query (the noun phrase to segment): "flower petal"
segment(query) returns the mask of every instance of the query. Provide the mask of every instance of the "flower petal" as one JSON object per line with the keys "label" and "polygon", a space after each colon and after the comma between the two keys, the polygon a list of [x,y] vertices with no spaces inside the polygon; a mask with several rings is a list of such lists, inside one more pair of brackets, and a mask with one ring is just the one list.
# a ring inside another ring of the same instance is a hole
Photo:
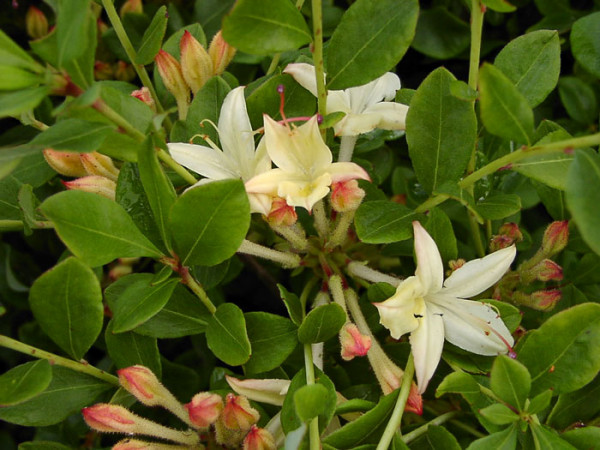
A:
{"label": "flower petal", "polygon": [[277,195],[278,187],[281,182],[288,181],[290,178],[290,174],[278,168],[267,171],[252,178],[245,183],[245,188],[248,193],[268,194],[273,196]]}
{"label": "flower petal", "polygon": [[368,174],[362,167],[355,163],[347,162],[337,162],[332,164],[331,164],[327,171],[331,176],[332,182],[341,182],[350,180],[355,179],[362,179],[370,181],[370,178]]}
{"label": "flower petal", "polygon": [[282,405],[290,384],[290,380],[280,379],[250,379],[242,380],[226,375],[226,379],[231,388],[239,395],[243,395],[252,400],[259,402],[277,405]]}
{"label": "flower petal", "polygon": [[452,274],[444,283],[444,295],[462,298],[469,298],[482,292],[499,281],[509,268],[516,255],[516,248],[514,245],[497,251],[488,255],[483,258],[473,260],[466,263]]}
{"label": "flower petal", "polygon": [[405,130],[406,117],[409,107],[401,103],[389,102],[380,102],[366,108],[363,114],[377,114],[379,117],[377,128],[389,130]]}
{"label": "flower petal", "polygon": [[316,74],[314,66],[304,63],[294,63],[287,65],[283,72],[288,74],[292,76],[301,86],[308,90],[316,97],[318,96],[317,90],[316,79]]}
{"label": "flower petal", "polygon": [[218,180],[232,178],[239,178],[237,171],[231,166],[231,162],[219,151],[212,148],[193,144],[181,143],[169,143],[168,148],[171,155],[175,161],[184,166],[203,176],[214,180]]}
{"label": "flower petal", "polygon": [[366,108],[384,100],[388,101],[394,98],[397,90],[401,87],[400,81],[397,75],[390,71],[382,76],[364,85],[350,88],[344,91],[349,95],[351,108],[352,112],[357,113],[363,113]]}
{"label": "flower petal", "polygon": [[415,274],[419,279],[425,293],[433,294],[442,288],[443,278],[444,273],[442,260],[439,251],[435,242],[431,236],[427,232],[418,221],[413,221],[414,239],[414,245],[417,262],[417,266]]}
{"label": "flower petal", "polygon": [[325,173],[314,179],[307,181],[284,181],[279,184],[277,195],[286,199],[286,203],[290,206],[298,207],[302,207],[310,211],[316,202],[323,198],[329,193],[331,182],[331,177],[329,173]]}
{"label": "flower petal", "polygon": [[247,193],[250,205],[250,209],[251,213],[260,213],[266,216],[268,215],[271,209],[272,201],[273,198],[269,195],[265,194],[261,194]]}
{"label": "flower petal", "polygon": [[382,303],[375,303],[380,315],[380,323],[389,330],[391,335],[394,339],[398,339],[405,334],[414,331],[419,325],[419,319],[415,316],[417,305],[416,299],[420,296],[421,287],[418,279],[414,276],[408,278],[400,283],[394,295]]}

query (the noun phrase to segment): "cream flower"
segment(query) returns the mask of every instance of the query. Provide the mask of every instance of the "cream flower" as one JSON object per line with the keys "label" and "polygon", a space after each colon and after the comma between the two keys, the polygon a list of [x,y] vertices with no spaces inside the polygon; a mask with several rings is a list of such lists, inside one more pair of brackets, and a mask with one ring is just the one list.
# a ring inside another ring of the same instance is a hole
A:
{"label": "cream flower", "polygon": [[[238,87],[229,92],[222,105],[217,128],[221,144],[222,150],[215,146],[209,147],[200,145],[184,143],[172,143],[168,144],[169,151],[174,159],[180,164],[205,177],[193,187],[211,180],[238,178],[246,182],[256,175],[267,171],[272,167],[263,139],[255,150],[254,135],[247,111],[244,95],[244,87]],[[270,200],[267,196],[249,195],[250,202],[252,211],[268,214],[270,207]]]}
{"label": "cream flower", "polygon": [[[391,130],[404,130],[408,106],[391,101],[400,87],[400,80],[396,74],[390,72],[364,85],[341,90],[329,90],[326,104],[327,114],[340,111],[346,114],[334,127],[335,134],[339,136],[354,136],[371,131],[376,128]],[[314,66],[303,63],[294,63],[287,66],[283,72],[289,74],[302,86],[317,97],[316,76]]]}
{"label": "cream flower", "polygon": [[348,162],[342,162],[332,163],[332,155],[330,150],[322,139],[319,129],[316,115],[300,127],[291,127],[277,122],[266,115],[264,116],[265,134],[264,139],[270,159],[279,167],[257,175],[246,183],[247,192],[257,194],[267,194],[273,197],[278,196],[284,198],[289,206],[302,207],[310,211],[315,203],[327,195],[333,182],[339,182],[359,178],[368,180],[369,176],[364,169],[354,163]]}
{"label": "cream flower", "polygon": [[517,252],[514,245],[481,258],[467,262],[444,281],[443,264],[435,242],[418,222],[413,222],[417,268],[414,276],[409,277],[399,285],[395,294],[386,301],[375,305],[379,311],[381,323],[390,330],[391,336],[396,339],[409,332],[418,385],[420,393],[424,392],[440,360],[444,339],[465,350],[482,355],[494,355],[508,352],[515,341],[496,310],[484,302],[465,300],[482,292],[499,281],[510,266]]}

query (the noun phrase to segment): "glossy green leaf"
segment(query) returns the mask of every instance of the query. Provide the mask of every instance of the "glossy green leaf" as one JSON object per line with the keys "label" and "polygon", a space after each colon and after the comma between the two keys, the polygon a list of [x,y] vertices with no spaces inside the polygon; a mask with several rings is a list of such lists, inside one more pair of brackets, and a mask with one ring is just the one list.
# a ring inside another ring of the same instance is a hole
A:
{"label": "glossy green leaf", "polygon": [[573,429],[561,434],[561,438],[569,443],[578,449],[593,449],[600,441],[600,428],[593,426],[588,426],[586,427]]}
{"label": "glossy green leaf", "polygon": [[549,389],[542,392],[530,400],[530,402],[527,408],[527,412],[530,414],[535,414],[539,413],[547,408],[550,404],[553,396],[553,392]]}
{"label": "glossy green leaf", "polygon": [[24,50],[7,35],[4,31],[0,30],[0,60],[4,64],[12,66],[26,68],[38,72],[42,72],[42,67]]}
{"label": "glossy green leaf", "polygon": [[113,332],[113,320],[108,325],[105,332],[105,341],[108,354],[118,369],[128,367],[134,365],[142,365],[148,367],[156,374],[159,379],[161,378],[162,369],[159,352],[156,339],[151,337],[141,335],[134,332],[126,332],[117,334]]}
{"label": "glossy green leaf", "polygon": [[183,265],[215,265],[231,257],[237,250],[245,237],[250,224],[250,209],[247,195],[243,183],[239,180],[221,180],[201,185],[187,191],[178,199],[171,209],[169,224],[175,247]]}
{"label": "glossy green leaf", "polygon": [[236,366],[243,364],[248,361],[251,355],[251,345],[248,336],[245,319],[242,311],[235,305],[231,303],[224,303],[218,307],[216,311],[209,320],[206,330],[206,335],[208,346],[217,358],[229,365]]}
{"label": "glossy green leaf", "polygon": [[555,394],[570,392],[578,389],[591,381],[596,375],[600,369],[600,355],[597,350],[600,345],[600,305],[591,303],[585,303],[560,312],[551,317],[538,329],[532,332],[518,352],[518,360],[528,368],[532,381],[532,395],[536,395],[545,390],[551,388]]}
{"label": "glossy green leaf", "polygon": [[418,51],[428,56],[438,59],[447,59],[455,57],[465,50],[469,46],[470,40],[470,29],[469,24],[460,19],[449,11],[446,7],[437,6],[430,9],[421,11],[418,20],[415,36],[411,46]]}
{"label": "glossy green leaf", "polygon": [[0,78],[0,91],[14,91],[31,87],[40,84],[44,79],[39,75],[18,67],[0,64],[0,72],[2,75]]}
{"label": "glossy green leaf", "polygon": [[482,3],[488,8],[494,11],[501,12],[512,12],[516,10],[516,7],[507,0],[482,0]]}
{"label": "glossy green leaf", "polygon": [[594,89],[586,82],[576,77],[570,76],[560,77],[558,85],[559,94],[561,101],[571,118],[582,124],[588,124],[597,123],[598,119],[598,108],[596,95]]}
{"label": "glossy green leaf", "polygon": [[139,257],[143,256],[160,257],[161,253],[137,228],[131,219],[121,207],[113,201],[95,194],[73,190],[59,193],[47,199],[40,207],[45,216],[49,218],[54,224],[58,235],[71,251],[86,263],[93,267],[102,265],[121,257]]}
{"label": "glossy green leaf", "polygon": [[322,401],[328,394],[328,390],[321,384],[304,385],[294,392],[294,401],[298,417],[305,423],[318,416],[325,413],[326,404]]}
{"label": "glossy green leaf", "polygon": [[407,50],[414,36],[419,12],[418,0],[407,0],[400,2],[393,0],[356,0],[345,13],[340,23],[335,30],[329,42],[326,60],[328,89],[342,89],[365,84],[391,70],[400,60]]}
{"label": "glossy green leaf", "polygon": [[235,2],[235,0],[203,0],[199,1],[196,1],[194,7],[194,19],[198,21],[209,38],[213,36],[221,29],[223,18],[229,11]]}
{"label": "glossy green leaf", "polygon": [[578,150],[568,172],[566,196],[567,205],[580,232],[584,240],[592,249],[596,254],[600,255],[600,228],[598,225],[600,218],[600,211],[597,206],[600,204],[600,190],[589,188],[592,186],[598,186],[600,182],[600,157],[596,152],[590,151]]}
{"label": "glossy green leaf", "polygon": [[519,196],[515,194],[510,194],[494,193],[485,198],[484,200],[476,204],[476,209],[481,216],[485,219],[496,220],[502,219],[510,216],[520,211],[521,209],[521,200]]}
{"label": "glossy green leaf", "polygon": [[131,85],[122,85],[117,82],[109,81],[99,82],[101,89],[101,97],[113,110],[126,119],[136,129],[145,134],[149,134],[148,131],[152,129],[154,114],[148,105],[131,96]]}
{"label": "glossy green leaf", "polygon": [[472,102],[463,101],[452,95],[450,87],[455,80],[454,76],[444,68],[438,68],[427,76],[417,90],[412,100],[406,121],[406,137],[416,176],[424,189],[428,192],[434,191],[445,182],[458,181],[463,174],[475,145],[477,122]]}
{"label": "glossy green leaf", "polygon": [[59,0],[59,12],[56,25],[57,33],[58,55],[58,63],[59,67],[63,68],[69,63],[83,54],[88,50],[89,39],[88,27],[93,23],[88,20],[91,13],[89,0]]}
{"label": "glossy green leaf", "polygon": [[527,369],[523,364],[504,355],[499,355],[495,360],[492,367],[490,384],[492,390],[500,399],[516,408],[520,411],[524,410],[525,405],[531,386],[531,378]]}
{"label": "glossy green leaf", "polygon": [[528,101],[517,89],[511,80],[493,65],[486,63],[481,68],[479,79],[481,119],[485,127],[491,134],[523,144],[530,144],[534,126],[533,113]]}
{"label": "glossy green leaf", "polygon": [[251,312],[245,314],[246,325],[248,337],[251,344],[252,352],[250,359],[244,364],[245,374],[252,374],[264,372],[275,369],[281,365],[293,351],[298,344],[297,335],[297,328],[290,320],[280,316],[263,312]]}
{"label": "glossy green leaf", "polygon": [[305,318],[298,330],[298,338],[303,344],[323,342],[335,336],[343,326],[347,319],[346,314],[342,307],[335,303],[322,305],[312,310]]}
{"label": "glossy green leaf", "polygon": [[600,411],[600,402],[588,401],[591,399],[599,398],[600,392],[600,377],[597,376],[593,381],[577,391],[559,395],[557,401],[547,419],[547,423],[551,426],[558,429],[564,429],[577,422],[583,421],[584,423],[589,420],[598,415]]}
{"label": "glossy green leaf", "polygon": [[516,450],[518,432],[516,426],[511,426],[502,431],[491,434],[490,435],[472,442],[467,448],[467,450],[487,450],[491,449],[498,450]]}
{"label": "glossy green leaf", "polygon": [[430,425],[427,429],[426,439],[430,449],[435,450],[460,450],[461,447],[455,437],[448,431],[444,427],[435,425]]}
{"label": "glossy green leaf", "polygon": [[0,408],[0,420],[24,426],[33,426],[37,427],[53,425],[61,422],[73,413],[78,413],[83,407],[91,405],[100,394],[114,387],[114,386],[88,375],[73,371],[60,366],[52,366],[52,379],[49,385],[43,392],[29,400],[16,405]]}
{"label": "glossy green leaf", "polygon": [[531,426],[531,430],[536,447],[545,450],[577,450],[576,448],[560,437],[556,431],[548,428],[543,425],[532,423]]}
{"label": "glossy green leaf", "polygon": [[575,22],[572,27],[570,38],[572,53],[575,58],[584,68],[597,77],[600,77],[600,12],[596,12],[582,17]]}
{"label": "glossy green leaf", "polygon": [[99,282],[93,271],[78,259],[74,258],[68,258],[40,276],[31,287],[29,299],[32,311],[38,322],[46,334],[58,345],[75,360],[80,360],[95,341],[100,333],[103,323],[103,314],[102,295]]}
{"label": "glossy green leaf", "polygon": [[64,120],[59,122],[34,138],[29,144],[40,149],[51,148],[54,150],[63,151],[90,152],[95,151],[102,143],[114,127],[106,123],[92,122],[85,120],[72,118]]}
{"label": "glossy green leaf", "polygon": [[158,53],[161,47],[162,41],[165,35],[168,16],[166,6],[162,5],[156,12],[149,26],[146,30],[143,36],[135,58],[137,64],[150,64]]}
{"label": "glossy green leaf", "polygon": [[425,224],[425,228],[436,243],[441,256],[444,261],[456,259],[458,254],[456,237],[455,236],[450,219],[441,209],[434,208],[429,213],[427,222]]}
{"label": "glossy green leaf", "polygon": [[303,17],[290,1],[266,0],[240,0],[235,3],[233,8],[223,21],[223,37],[229,44],[246,53],[262,55],[290,50],[294,50],[311,41],[311,35]]}
{"label": "glossy green leaf", "polygon": [[0,376],[0,405],[3,407],[20,403],[34,397],[44,391],[50,383],[52,378],[52,372],[51,367],[47,360],[38,360],[22,364],[11,369]]}
{"label": "glossy green leaf", "polygon": [[561,63],[560,56],[560,44],[557,30],[538,30],[523,35],[509,42],[500,52],[493,63],[500,70],[512,81],[519,91],[528,101],[531,107],[539,105],[556,86],[558,81]]}
{"label": "glossy green leaf", "polygon": [[355,225],[357,234],[360,240],[366,243],[388,243],[400,241],[408,239],[412,236],[412,221],[416,220],[418,216],[414,211],[401,204],[390,201],[385,201],[372,201],[361,204],[356,213],[355,220]]}
{"label": "glossy green leaf", "polygon": [[286,290],[284,286],[278,284],[278,288],[282,299],[285,305],[291,320],[295,324],[299,326],[302,322],[304,315],[304,311],[299,299],[297,295]]}
{"label": "glossy green leaf", "polygon": [[479,396],[481,392],[479,385],[473,376],[465,372],[452,372],[444,378],[438,387],[435,394],[436,398],[448,393],[457,393],[462,395],[470,402]]}
{"label": "glossy green leaf", "polygon": [[[22,113],[35,108],[48,96],[50,89],[46,86],[41,86],[13,92],[0,93],[0,118],[4,118],[10,116],[16,116]],[[1,162],[4,158],[0,158]]]}

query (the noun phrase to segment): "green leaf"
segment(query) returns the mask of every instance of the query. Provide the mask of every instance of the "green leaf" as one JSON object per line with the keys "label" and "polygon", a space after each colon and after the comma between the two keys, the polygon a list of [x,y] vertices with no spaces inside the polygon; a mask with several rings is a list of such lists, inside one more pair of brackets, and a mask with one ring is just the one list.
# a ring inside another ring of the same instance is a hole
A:
{"label": "green leaf", "polygon": [[33,426],[37,427],[53,425],[61,422],[74,413],[78,413],[84,407],[92,404],[98,395],[115,387],[94,377],[67,369],[60,366],[52,366],[52,379],[45,391],[29,400],[16,405],[0,408],[0,419],[10,423],[26,426]]}
{"label": "green leaf", "polygon": [[516,7],[507,0],[482,0],[482,3],[488,8],[494,11],[501,12],[512,12],[516,10]]}
{"label": "green leaf", "polygon": [[35,441],[19,443],[18,450],[69,450],[71,448],[57,442],[49,441],[43,441],[37,440]]}
{"label": "green leaf", "polygon": [[284,286],[278,284],[277,286],[279,290],[282,299],[285,305],[291,320],[295,324],[299,326],[302,322],[304,315],[304,311],[299,299],[297,295],[286,290]]}
{"label": "green leaf", "polygon": [[519,196],[515,194],[511,194],[493,193],[480,202],[476,204],[476,209],[481,216],[485,219],[496,220],[502,219],[510,216],[520,211],[521,209],[521,200]]}
{"label": "green leaf", "polygon": [[425,228],[436,243],[443,261],[447,261],[456,259],[458,254],[456,237],[453,230],[451,221],[445,213],[440,208],[434,208],[429,213],[428,220],[425,224]]}
{"label": "green leaf", "polygon": [[520,419],[519,415],[512,410],[508,406],[498,403],[496,403],[479,410],[480,414],[492,423],[496,425],[504,425],[512,423],[517,421]]}
{"label": "green leaf", "polygon": [[535,423],[530,423],[531,430],[536,447],[545,450],[576,450],[576,448],[564,440],[559,437],[556,431]]}
{"label": "green leaf", "polygon": [[415,33],[419,11],[418,0],[407,0],[400,2],[393,0],[357,0],[347,9],[329,41],[326,61],[327,75],[327,88],[337,90],[366,84],[390,70],[397,64],[408,49]]}
{"label": "green leaf", "polygon": [[578,449],[592,449],[597,446],[600,441],[600,428],[593,426],[589,426],[587,427],[573,429],[561,434],[561,438],[577,448]]}
{"label": "green leaf", "polygon": [[467,448],[467,450],[487,450],[491,449],[498,450],[516,450],[518,432],[516,426],[511,426],[502,431],[491,434],[490,435],[472,442]]}
{"label": "green leaf", "polygon": [[92,23],[88,20],[91,13],[89,0],[59,0],[59,12],[56,25],[57,33],[58,55],[58,66],[66,69],[66,65],[83,54],[88,50],[89,38],[88,28]]}
{"label": "green leaf", "polygon": [[519,91],[528,101],[531,107],[539,105],[556,86],[560,72],[560,44],[557,30],[538,30],[523,35],[509,42],[500,52],[493,63],[500,70],[512,81]]}
{"label": "green leaf", "polygon": [[547,422],[550,426],[559,429],[564,429],[577,422],[583,421],[584,423],[596,416],[600,411],[600,402],[589,401],[596,398],[600,395],[600,377],[597,376],[593,381],[577,391],[559,395],[557,401],[548,417]]}
{"label": "green leaf", "polygon": [[72,252],[90,266],[95,267],[108,263],[117,258],[124,257],[139,257],[143,256],[160,257],[161,253],[138,229],[122,207],[113,201],[95,194],[73,190],[59,193],[48,198],[40,207],[45,216],[49,218],[54,224],[58,235]]}
{"label": "green leaf", "polygon": [[39,277],[31,287],[29,298],[32,311],[41,327],[48,336],[75,360],[80,360],[95,341],[100,333],[103,323],[103,310],[101,289],[98,279],[92,270],[79,260],[71,257],[65,260]]}
{"label": "green leaf", "polygon": [[34,138],[28,145],[37,147],[39,149],[51,148],[60,151],[90,152],[95,151],[114,128],[114,126],[104,123],[92,122],[80,119],[67,119],[57,123]]}
{"label": "green leaf", "polygon": [[436,399],[447,393],[457,393],[462,395],[471,403],[480,396],[481,392],[479,385],[473,376],[465,372],[460,372],[453,372],[446,376],[439,385],[435,393]]}
{"label": "green leaf", "polygon": [[571,118],[582,124],[591,124],[598,122],[598,108],[596,96],[594,89],[587,83],[580,79],[572,76],[566,76],[560,78],[558,85],[559,94],[561,101]]}
{"label": "green leaf", "polygon": [[169,224],[177,253],[180,257],[182,265],[215,265],[233,256],[245,237],[250,224],[250,208],[246,192],[242,180],[222,180],[201,185],[187,191],[178,199],[171,209]]}
{"label": "green leaf", "polygon": [[591,381],[600,369],[600,355],[597,350],[600,345],[600,304],[585,303],[562,311],[549,318],[541,327],[530,334],[518,352],[518,358],[529,370],[532,380],[532,395],[536,395],[547,389],[553,389],[555,394],[570,392],[580,388]]}
{"label": "green leaf", "polygon": [[38,72],[42,72],[42,67],[24,50],[9,37],[4,31],[0,30],[0,61],[7,65],[25,68]]}
{"label": "green leaf", "polygon": [[455,437],[448,431],[444,427],[435,425],[430,425],[427,429],[427,434],[425,439],[429,445],[429,448],[433,450],[460,450],[461,447]]}
{"label": "green leaf", "polygon": [[418,51],[428,56],[438,59],[449,59],[458,55],[468,47],[470,42],[470,29],[469,25],[450,12],[444,7],[439,6],[426,10],[422,10],[419,16],[415,36],[411,46]]}
{"label": "green leaf", "polygon": [[321,384],[304,385],[294,392],[294,402],[296,409],[296,413],[301,420],[306,423],[316,417],[325,413],[326,404],[322,401],[328,394],[328,390]]}
{"label": "green leaf", "polygon": [[517,89],[511,80],[497,68],[486,62],[482,67],[479,76],[480,100],[481,119],[485,127],[491,134],[523,144],[530,144],[533,133],[534,122],[533,113],[528,101]]}
{"label": "green leaf", "polygon": [[302,15],[290,1],[268,0],[240,0],[235,3],[233,8],[223,21],[222,31],[224,39],[231,45],[244,52],[259,55],[263,55],[297,49],[311,41],[311,34]]}
{"label": "green leaf", "polygon": [[361,204],[356,212],[355,221],[356,232],[359,238],[362,242],[374,244],[381,243],[388,243],[400,241],[408,239],[412,236],[412,221],[416,220],[418,216],[414,211],[401,204],[386,200],[382,201],[372,201]]}
{"label": "green leaf", "polygon": [[246,325],[248,337],[251,344],[252,352],[250,359],[244,365],[245,374],[255,374],[272,370],[280,366],[294,350],[298,344],[297,335],[297,328],[290,320],[280,316],[263,312],[251,312],[245,314]]}
{"label": "green leaf", "polygon": [[3,407],[20,403],[34,397],[44,391],[50,383],[52,378],[52,372],[51,367],[47,360],[38,360],[22,364],[11,369],[0,376],[0,405]]}
{"label": "green leaf", "polygon": [[145,65],[153,62],[154,58],[158,53],[161,47],[162,41],[165,35],[168,19],[166,6],[162,5],[156,12],[149,26],[144,33],[143,37],[135,58],[135,63]]}
{"label": "green leaf", "polygon": [[208,346],[215,356],[227,364],[233,366],[237,366],[243,364],[248,361],[251,355],[251,345],[248,337],[245,318],[242,311],[235,305],[231,303],[224,303],[218,307],[216,311],[209,320],[206,330],[206,337]]}
{"label": "green leaf", "polygon": [[[50,90],[47,86],[42,86],[13,92],[4,93],[0,93],[0,118],[4,118],[10,116],[17,116],[25,111],[32,110],[40,104],[45,97],[49,94]],[[25,156],[24,153],[18,156]],[[1,162],[4,158],[0,158]]]}
{"label": "green leaf", "polygon": [[111,320],[108,325],[105,332],[105,341],[108,354],[118,369],[128,367],[134,365],[144,365],[153,371],[160,380],[162,371],[159,351],[156,339],[138,334],[134,332],[127,332],[116,334],[113,331],[113,321]]}
{"label": "green leaf", "polygon": [[600,255],[600,228],[598,225],[600,218],[600,211],[597,206],[600,204],[600,190],[589,188],[600,184],[600,157],[596,152],[581,150],[577,151],[568,173],[566,195],[567,205],[580,232],[584,240],[592,249],[595,253]]}
{"label": "green leaf", "polygon": [[553,392],[549,389],[544,391],[531,399],[529,406],[527,408],[527,412],[530,414],[536,414],[544,410],[549,406],[553,396]]}
{"label": "green leaf", "polygon": [[419,181],[427,192],[432,192],[444,183],[450,181],[458,181],[466,168],[475,144],[477,122],[472,102],[463,101],[452,95],[450,87],[455,80],[454,76],[444,68],[437,68],[423,81],[412,99],[406,121],[406,137],[409,148],[409,154]]}
{"label": "green leaf", "polygon": [[0,64],[0,72],[2,75],[0,78],[0,91],[14,91],[31,87],[39,84],[43,82],[43,78],[39,75],[18,67]]}
{"label": "green leaf", "polygon": [[531,378],[527,369],[523,364],[504,355],[499,355],[495,360],[492,367],[490,384],[493,392],[502,400],[510,405],[516,407],[519,411],[523,411],[531,388]]}
{"label": "green leaf", "polygon": [[346,322],[347,317],[342,307],[335,303],[328,304],[319,306],[312,310],[305,318],[298,330],[298,339],[304,344],[323,342],[335,336]]}
{"label": "green leaf", "polygon": [[600,78],[600,11],[587,15],[581,18],[574,23],[571,30],[570,40],[572,53],[576,60],[589,72]]}
{"label": "green leaf", "polygon": [[223,16],[231,9],[235,2],[235,0],[201,0],[194,3],[194,19],[197,20],[205,31],[208,37],[214,36],[222,27]]}

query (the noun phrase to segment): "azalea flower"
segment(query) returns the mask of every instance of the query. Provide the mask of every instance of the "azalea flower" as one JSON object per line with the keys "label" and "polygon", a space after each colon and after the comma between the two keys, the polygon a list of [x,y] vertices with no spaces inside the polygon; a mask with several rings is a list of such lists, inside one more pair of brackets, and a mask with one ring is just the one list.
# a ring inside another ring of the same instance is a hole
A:
{"label": "azalea flower", "polygon": [[332,163],[332,153],[323,140],[315,116],[299,127],[279,123],[264,114],[265,143],[267,151],[271,159],[278,167],[258,175],[246,182],[246,192],[258,194],[267,194],[273,197],[278,196],[284,198],[289,206],[302,207],[310,211],[315,203],[326,196],[329,192],[332,182],[339,182],[359,178],[368,180],[369,176],[364,169],[354,163],[348,162],[342,162]]}
{"label": "azalea flower", "polygon": [[[236,178],[246,182],[258,174],[268,171],[272,166],[264,144],[263,139],[255,150],[254,133],[248,115],[244,95],[244,87],[238,87],[229,92],[225,99],[221,108],[217,129],[222,149],[210,142],[211,147],[186,143],[172,143],[168,144],[169,151],[176,162],[207,178],[197,183],[193,187],[211,180],[218,180]],[[250,202],[252,211],[268,214],[271,205],[268,196],[249,195]]]}
{"label": "azalea flower", "polygon": [[418,385],[420,393],[424,392],[440,360],[444,339],[465,350],[482,355],[495,355],[509,352],[514,340],[495,308],[484,302],[465,300],[482,292],[496,283],[510,267],[516,253],[514,245],[466,263],[444,281],[444,271],[440,254],[434,241],[419,222],[413,222],[417,268],[414,276],[409,277],[399,285],[395,294],[383,303],[376,304],[380,315],[380,323],[390,330],[391,336],[396,339],[409,332]]}
{"label": "azalea flower", "polygon": [[[334,90],[328,91],[326,110],[328,114],[341,111],[347,115],[334,125],[335,134],[339,136],[355,136],[379,128],[390,130],[404,130],[408,106],[391,101],[400,87],[400,80],[396,74],[389,72],[382,76],[364,85],[341,90]],[[315,69],[313,65],[302,63],[294,63],[287,66],[283,72],[289,74],[302,86],[317,97],[317,91]]]}

